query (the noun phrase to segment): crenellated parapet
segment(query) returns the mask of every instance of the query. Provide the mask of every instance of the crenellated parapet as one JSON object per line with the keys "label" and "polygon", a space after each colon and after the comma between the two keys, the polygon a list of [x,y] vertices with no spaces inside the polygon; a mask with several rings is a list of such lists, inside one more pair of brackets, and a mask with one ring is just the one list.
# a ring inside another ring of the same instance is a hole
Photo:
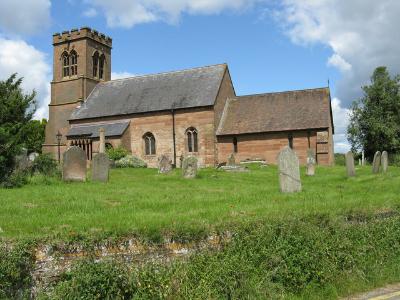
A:
{"label": "crenellated parapet", "polygon": [[53,45],[56,45],[84,38],[89,38],[94,40],[111,48],[112,46],[112,39],[108,36],[95,30],[93,30],[89,27],[83,27],[79,29],[72,29],[69,31],[64,31],[61,33],[57,33],[53,34]]}

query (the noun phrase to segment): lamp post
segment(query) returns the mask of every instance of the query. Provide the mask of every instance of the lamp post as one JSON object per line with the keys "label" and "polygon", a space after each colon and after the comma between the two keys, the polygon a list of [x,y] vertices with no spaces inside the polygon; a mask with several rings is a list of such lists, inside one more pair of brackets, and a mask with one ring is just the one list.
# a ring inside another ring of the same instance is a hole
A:
{"label": "lamp post", "polygon": [[62,135],[58,130],[58,134],[57,132],[56,136],[58,147],[58,163],[60,163],[61,155],[60,150],[60,146]]}

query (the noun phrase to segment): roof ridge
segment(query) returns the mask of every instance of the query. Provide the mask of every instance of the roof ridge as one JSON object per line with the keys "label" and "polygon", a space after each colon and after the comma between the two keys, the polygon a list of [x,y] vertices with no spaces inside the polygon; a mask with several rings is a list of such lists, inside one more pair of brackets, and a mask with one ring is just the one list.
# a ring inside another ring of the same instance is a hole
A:
{"label": "roof ridge", "polygon": [[244,95],[236,96],[236,98],[241,98],[253,96],[259,96],[277,94],[281,94],[293,92],[311,91],[316,90],[324,90],[328,89],[329,91],[329,87],[328,86],[326,87],[310,88],[306,89],[288,90],[284,91],[270,92],[254,94],[250,94]]}
{"label": "roof ridge", "polygon": [[131,76],[123,78],[115,79],[103,82],[100,83],[105,84],[112,82],[120,81],[129,79],[140,78],[155,76],[172,74],[185,72],[209,68],[221,66],[227,66],[227,63],[222,63],[220,64],[208,65],[200,67],[189,68],[180,70],[171,71],[161,72],[150,74],[141,75]]}

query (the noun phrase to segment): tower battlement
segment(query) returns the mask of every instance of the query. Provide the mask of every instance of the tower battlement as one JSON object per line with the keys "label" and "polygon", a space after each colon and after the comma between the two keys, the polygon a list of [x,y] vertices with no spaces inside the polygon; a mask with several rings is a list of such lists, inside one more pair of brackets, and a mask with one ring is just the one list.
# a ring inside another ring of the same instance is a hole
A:
{"label": "tower battlement", "polygon": [[89,27],[83,27],[79,29],[72,29],[69,31],[64,31],[61,33],[57,33],[53,34],[53,45],[57,45],[84,38],[89,38],[94,40],[111,48],[112,46],[112,39],[108,36],[95,30],[93,30]]}

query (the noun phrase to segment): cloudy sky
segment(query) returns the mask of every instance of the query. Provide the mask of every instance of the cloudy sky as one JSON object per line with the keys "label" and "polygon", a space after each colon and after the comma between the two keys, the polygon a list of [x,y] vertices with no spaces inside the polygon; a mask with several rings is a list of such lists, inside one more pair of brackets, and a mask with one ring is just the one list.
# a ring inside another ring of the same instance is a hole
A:
{"label": "cloudy sky", "polygon": [[25,78],[24,87],[27,91],[34,89],[38,92],[39,107],[36,118],[47,117],[47,105],[50,100],[49,83],[52,77],[52,52],[51,37],[53,33],[84,26],[88,26],[113,37],[113,78],[194,67],[225,62],[229,65],[237,95],[327,86],[329,78],[331,88],[336,132],[335,141],[335,151],[342,152],[348,149],[345,133],[348,119],[348,108],[353,100],[361,96],[361,86],[367,83],[374,68],[385,64],[393,74],[400,73],[400,17],[400,1],[396,0],[169,0],[75,0],[60,1],[39,0],[0,0],[0,80],[15,72]]}

